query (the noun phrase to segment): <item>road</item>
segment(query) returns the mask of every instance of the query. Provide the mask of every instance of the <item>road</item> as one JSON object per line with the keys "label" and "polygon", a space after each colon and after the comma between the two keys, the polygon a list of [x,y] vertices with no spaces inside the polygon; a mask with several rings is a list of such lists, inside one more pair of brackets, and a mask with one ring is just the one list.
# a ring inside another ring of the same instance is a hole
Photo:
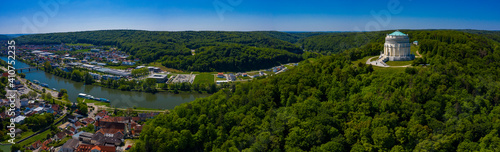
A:
{"label": "road", "polygon": [[[52,90],[48,88],[46,88],[46,92],[52,93],[50,94],[54,97],[57,97],[58,93],[57,91]],[[25,83],[25,88],[27,85],[27,80],[23,78],[22,78],[18,75],[16,75],[16,78],[22,82],[24,85]],[[37,89],[41,91],[43,87],[42,87],[33,83],[32,84],[33,88]],[[27,88],[26,91],[22,92],[23,93],[28,93],[30,89],[31,88]],[[9,71],[4,67],[0,67],[2,70],[7,71]]]}
{"label": "road", "polygon": [[417,58],[421,58],[422,56],[417,49],[416,54],[418,55]]}
{"label": "road", "polygon": [[[88,116],[89,117],[95,119],[95,114],[99,111],[97,110],[103,109],[110,110],[111,108],[111,110],[115,109],[115,108],[109,107],[102,105],[96,105],[93,103],[87,103],[87,106],[90,107],[94,107],[94,110],[89,113]],[[169,112],[169,110],[143,110],[133,109],[133,111],[142,112]],[[125,108],[116,108],[118,110],[128,110]],[[84,103],[84,100],[83,101]],[[90,112],[90,109],[89,110]]]}
{"label": "road", "polygon": [[375,56],[370,58],[366,61],[366,64],[370,64],[375,66],[384,67],[390,67],[385,65],[387,64],[383,63],[377,61],[379,60],[373,61],[371,61],[372,59],[377,57],[379,56]]}
{"label": "road", "polygon": [[[41,130],[40,130],[33,134],[27,137],[16,142],[16,144],[18,144],[28,139],[41,133],[51,128],[49,127],[51,126],[47,126],[47,127]],[[53,123],[54,125],[57,124],[63,120],[64,120],[64,117],[68,116],[65,114],[64,114],[60,117],[63,117],[63,118],[58,120],[58,121]]]}
{"label": "road", "polygon": [[[87,105],[89,108],[89,110],[87,110],[91,113],[88,113],[88,117],[94,119],[95,119],[95,114],[97,113],[98,109],[98,107],[93,103],[87,103]],[[92,112],[90,107],[93,107],[94,111],[93,109]],[[84,100],[81,102],[85,102],[85,98]]]}

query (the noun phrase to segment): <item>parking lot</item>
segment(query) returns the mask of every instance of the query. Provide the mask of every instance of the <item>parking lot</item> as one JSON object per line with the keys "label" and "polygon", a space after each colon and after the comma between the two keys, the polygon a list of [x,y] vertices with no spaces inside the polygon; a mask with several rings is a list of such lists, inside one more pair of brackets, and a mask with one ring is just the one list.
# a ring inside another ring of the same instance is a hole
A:
{"label": "parking lot", "polygon": [[177,75],[171,83],[182,83],[184,82],[193,83],[194,79],[195,79],[196,75],[190,74],[181,74]]}

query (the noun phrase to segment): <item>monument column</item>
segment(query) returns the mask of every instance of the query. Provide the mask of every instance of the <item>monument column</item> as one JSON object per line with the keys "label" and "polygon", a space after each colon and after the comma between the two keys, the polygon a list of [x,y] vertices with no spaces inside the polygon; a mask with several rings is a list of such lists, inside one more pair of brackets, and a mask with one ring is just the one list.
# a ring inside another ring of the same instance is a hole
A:
{"label": "monument column", "polygon": [[385,44],[384,49],[384,50],[383,54],[386,55],[387,55],[387,48]]}
{"label": "monument column", "polygon": [[391,56],[394,56],[395,53],[395,49],[397,48],[393,47],[391,49]]}

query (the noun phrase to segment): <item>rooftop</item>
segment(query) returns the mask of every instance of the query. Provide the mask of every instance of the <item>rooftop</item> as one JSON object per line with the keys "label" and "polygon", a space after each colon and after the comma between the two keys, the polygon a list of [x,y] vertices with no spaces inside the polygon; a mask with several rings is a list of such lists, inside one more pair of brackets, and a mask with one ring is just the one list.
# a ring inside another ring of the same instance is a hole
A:
{"label": "rooftop", "polygon": [[407,35],[399,31],[396,31],[394,32],[388,35],[393,36],[407,36]]}
{"label": "rooftop", "polygon": [[76,149],[77,145],[78,147],[79,141],[75,139],[70,139],[61,147],[63,148],[72,149]]}
{"label": "rooftop", "polygon": [[150,75],[148,78],[162,79],[168,78],[166,77],[169,75],[165,75],[155,74],[154,75]]}

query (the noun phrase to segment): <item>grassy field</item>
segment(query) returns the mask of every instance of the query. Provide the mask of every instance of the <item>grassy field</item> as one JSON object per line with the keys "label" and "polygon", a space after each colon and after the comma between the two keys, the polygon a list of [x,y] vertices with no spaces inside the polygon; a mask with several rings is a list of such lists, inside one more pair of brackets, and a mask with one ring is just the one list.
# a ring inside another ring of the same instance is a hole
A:
{"label": "grassy field", "polygon": [[89,49],[80,49],[82,50],[78,50],[72,51],[75,53],[79,53],[88,52],[91,50]]}
{"label": "grassy field", "polygon": [[311,61],[309,62],[313,63],[318,60],[316,59],[318,58],[310,58],[306,60]]}
{"label": "grassy field", "polygon": [[[110,103],[103,102],[94,100],[86,99],[85,98],[85,103],[94,103],[96,105],[102,105],[110,107]],[[83,101],[83,98],[77,98],[78,103],[79,102]]]}
{"label": "grassy field", "polygon": [[392,66],[401,66],[410,65],[414,62],[412,61],[390,61],[386,62],[387,65]]}
{"label": "grassy field", "polygon": [[216,81],[219,80],[228,80],[226,78],[222,78],[216,77]]}
{"label": "grassy field", "polygon": [[244,80],[248,79],[252,79],[248,76],[246,77],[241,76],[237,77],[240,78]]}
{"label": "grassy field", "polygon": [[[147,112],[164,112],[169,109],[155,109],[151,108],[135,107],[136,108],[131,107],[131,109],[140,113]],[[110,111],[112,111],[116,109],[113,107],[108,107],[104,109]],[[128,109],[129,108],[115,108],[120,111],[124,111]],[[99,108],[99,110],[104,110],[100,108]]]}
{"label": "grassy field", "polygon": [[274,74],[274,72],[270,71],[262,71],[265,73],[269,75]]}
{"label": "grassy field", "polygon": [[193,83],[199,83],[197,84],[208,83],[214,83],[214,75],[206,73],[201,74],[197,75],[196,75],[195,79]]}
{"label": "grassy field", "polygon": [[105,65],[104,67],[110,68],[113,69],[125,70],[129,68],[134,68],[138,66],[133,65],[135,66],[128,66],[124,65],[116,66]]}
{"label": "grassy field", "polygon": [[[352,62],[355,66],[356,65],[361,62],[362,63],[366,63],[367,60],[372,57],[379,57],[377,56],[368,56],[363,58]],[[374,59],[373,59],[371,60],[376,60]]]}
{"label": "grassy field", "polygon": [[12,146],[10,145],[0,145],[0,150],[4,151],[5,152],[11,151],[10,147]]}
{"label": "grassy field", "polygon": [[22,146],[31,144],[38,140],[42,140],[46,138],[49,133],[50,135],[51,130],[49,129],[35,136],[20,143],[18,143]]}
{"label": "grassy field", "polygon": [[[21,135],[21,136],[16,135],[16,139],[13,141],[16,142],[29,136],[35,133],[29,129],[28,131],[24,131]],[[2,143],[8,143],[8,140],[4,140],[6,141],[2,141]]]}
{"label": "grassy field", "polygon": [[412,44],[410,50],[411,48],[411,53],[415,55],[417,57],[416,51],[419,50],[419,47]]}
{"label": "grassy field", "polygon": [[83,47],[90,46],[94,46],[92,44],[80,43],[73,44],[69,43],[71,44],[67,44],[65,45],[72,46],[85,46]]}
{"label": "grassy field", "polygon": [[61,140],[57,142],[53,142],[53,143],[46,145],[48,146],[52,146],[56,147],[61,146],[68,141],[68,140],[72,138],[73,137],[66,137]]}
{"label": "grassy field", "polygon": [[183,73],[183,71],[182,70],[172,69],[174,68],[170,68],[163,66],[161,63],[155,62],[148,64],[148,66],[154,66],[159,68],[163,71],[166,71],[174,73]]}
{"label": "grassy field", "polygon": [[294,65],[286,64],[284,66],[289,69],[291,69],[295,67]]}
{"label": "grassy field", "polygon": [[247,72],[247,75],[250,76],[256,75],[260,73],[258,72]]}

